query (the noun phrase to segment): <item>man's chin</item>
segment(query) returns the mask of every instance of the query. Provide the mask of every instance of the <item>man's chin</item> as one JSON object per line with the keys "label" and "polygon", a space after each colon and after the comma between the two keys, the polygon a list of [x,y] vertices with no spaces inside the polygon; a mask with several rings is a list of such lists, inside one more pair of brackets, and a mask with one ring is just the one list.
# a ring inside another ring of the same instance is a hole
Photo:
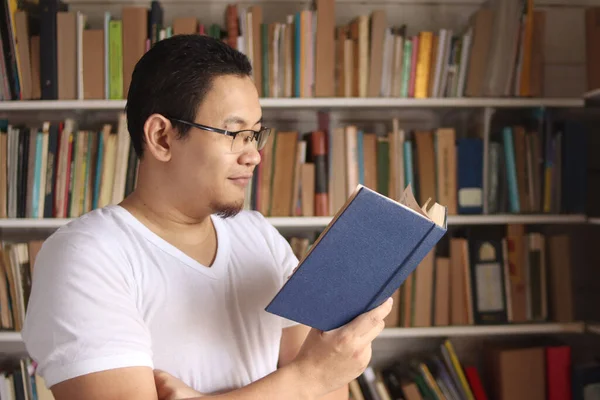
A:
{"label": "man's chin", "polygon": [[213,205],[214,213],[218,216],[222,218],[229,218],[234,217],[242,211],[244,204],[243,200],[238,203]]}

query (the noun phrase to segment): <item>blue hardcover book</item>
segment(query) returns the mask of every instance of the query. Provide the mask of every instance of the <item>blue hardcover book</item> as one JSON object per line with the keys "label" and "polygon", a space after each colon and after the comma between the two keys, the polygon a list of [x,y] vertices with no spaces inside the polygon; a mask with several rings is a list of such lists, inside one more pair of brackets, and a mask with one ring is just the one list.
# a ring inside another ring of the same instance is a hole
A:
{"label": "blue hardcover book", "polygon": [[457,164],[458,204],[458,214],[481,214],[483,210],[483,141],[478,138],[463,138],[457,140]]}
{"label": "blue hardcover book", "polygon": [[515,159],[513,135],[512,128],[508,127],[504,127],[503,132],[505,161],[507,176],[509,199],[509,208],[512,213],[520,213],[520,208],[519,193],[517,180],[516,163]]}
{"label": "blue hardcover book", "polygon": [[447,208],[436,203],[428,208],[428,202],[422,207],[418,206],[409,184],[399,202],[393,200],[359,184],[357,188],[298,265],[296,270],[267,307],[266,311],[311,327],[325,331],[337,328],[349,322],[359,315],[378,306],[393,294],[446,233]]}

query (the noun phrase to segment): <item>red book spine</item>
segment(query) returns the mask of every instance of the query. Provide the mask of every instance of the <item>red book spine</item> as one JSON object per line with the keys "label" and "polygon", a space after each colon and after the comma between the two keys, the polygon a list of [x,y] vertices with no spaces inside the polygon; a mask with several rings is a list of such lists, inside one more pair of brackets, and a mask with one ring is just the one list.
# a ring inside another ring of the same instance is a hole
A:
{"label": "red book spine", "polygon": [[474,397],[477,400],[488,400],[488,398],[483,387],[479,374],[476,368],[471,366],[465,368],[465,374],[469,384]]}
{"label": "red book spine", "polygon": [[311,133],[311,142],[313,161],[315,165],[315,201],[314,206],[315,216],[329,216],[328,186],[327,155],[327,149],[326,134],[322,131],[316,131]]}
{"label": "red book spine", "polygon": [[572,396],[571,389],[571,348],[568,346],[555,346],[546,348],[546,364],[547,400],[571,400]]}

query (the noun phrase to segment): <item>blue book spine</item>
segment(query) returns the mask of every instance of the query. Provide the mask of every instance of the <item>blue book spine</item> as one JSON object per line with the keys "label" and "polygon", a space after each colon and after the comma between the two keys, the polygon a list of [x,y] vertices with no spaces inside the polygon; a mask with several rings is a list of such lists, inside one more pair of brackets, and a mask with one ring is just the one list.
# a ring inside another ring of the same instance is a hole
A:
{"label": "blue book spine", "polygon": [[405,182],[406,187],[411,184],[413,192],[417,194],[414,184],[413,166],[412,153],[412,142],[407,139],[404,143],[404,160]]}
{"label": "blue book spine", "polygon": [[363,135],[363,131],[359,130],[358,129],[357,136],[357,156],[359,176],[359,183],[364,186],[364,158]]}
{"label": "blue book spine", "polygon": [[505,127],[503,131],[505,162],[506,166],[508,190],[509,194],[509,203],[510,211],[514,213],[519,213],[520,209],[519,196],[517,183],[514,148],[512,130],[510,127]]}

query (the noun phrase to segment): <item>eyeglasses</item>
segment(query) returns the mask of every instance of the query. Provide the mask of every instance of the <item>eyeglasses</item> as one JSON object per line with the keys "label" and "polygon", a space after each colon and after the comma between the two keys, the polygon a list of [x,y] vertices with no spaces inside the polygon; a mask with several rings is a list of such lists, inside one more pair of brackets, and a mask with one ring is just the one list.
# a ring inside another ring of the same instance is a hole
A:
{"label": "eyeglasses", "polygon": [[232,138],[232,142],[231,151],[235,153],[243,151],[250,143],[254,142],[257,150],[262,150],[266,143],[271,132],[271,128],[263,126],[259,131],[251,130],[229,131],[204,125],[191,122],[174,118],[168,118],[172,121],[176,121],[202,130],[209,131],[233,137]]}

